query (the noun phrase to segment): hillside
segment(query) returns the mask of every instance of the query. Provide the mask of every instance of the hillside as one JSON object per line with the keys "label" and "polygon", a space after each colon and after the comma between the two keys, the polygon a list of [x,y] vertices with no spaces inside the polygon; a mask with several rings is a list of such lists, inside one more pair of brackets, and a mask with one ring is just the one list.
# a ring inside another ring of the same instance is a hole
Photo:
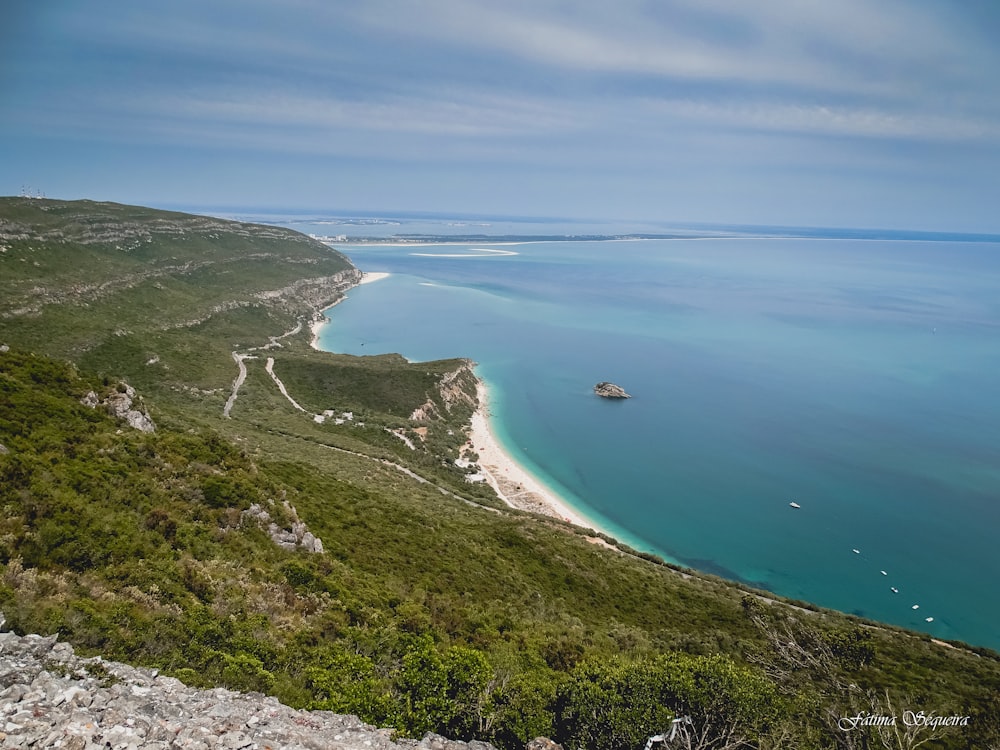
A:
{"label": "hillside", "polygon": [[[361,277],[345,257],[322,244],[287,230],[112,204],[0,198],[0,609],[17,632],[57,633],[79,650],[161,670],[195,687],[220,686],[272,694],[290,705],[334,710],[417,737],[428,731],[515,748],[536,735],[550,736],[570,747],[636,747],[679,715],[691,715],[690,746],[859,747],[882,741],[884,730],[866,727],[845,734],[837,717],[910,710],[968,717],[967,727],[919,727],[892,746],[910,747],[936,733],[940,747],[985,747],[1000,740],[1000,661],[994,653],[785,602],[623,550],[597,546],[585,531],[506,508],[485,484],[470,484],[454,462],[475,403],[475,377],[465,359],[412,364],[395,355],[366,358],[320,353],[310,347],[309,323]],[[130,426],[129,411],[148,416],[151,432]]]}

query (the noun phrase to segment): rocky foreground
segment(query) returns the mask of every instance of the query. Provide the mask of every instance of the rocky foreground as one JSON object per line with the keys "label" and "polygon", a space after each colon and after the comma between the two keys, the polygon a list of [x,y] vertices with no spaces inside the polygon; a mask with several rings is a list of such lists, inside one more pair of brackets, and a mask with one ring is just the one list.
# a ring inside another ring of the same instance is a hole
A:
{"label": "rocky foreground", "polygon": [[[493,746],[482,742],[456,742],[429,733],[422,740],[392,739],[392,730],[373,727],[352,716],[344,716],[325,711],[298,711],[260,694],[242,694],[225,689],[199,690],[153,671],[95,658],[78,658],[68,643],[58,642],[56,636],[18,635],[12,632],[0,632],[0,748],[66,748],[80,750],[148,748],[206,750],[214,749],[281,750],[493,750]],[[1,631],[5,620],[0,614]]]}

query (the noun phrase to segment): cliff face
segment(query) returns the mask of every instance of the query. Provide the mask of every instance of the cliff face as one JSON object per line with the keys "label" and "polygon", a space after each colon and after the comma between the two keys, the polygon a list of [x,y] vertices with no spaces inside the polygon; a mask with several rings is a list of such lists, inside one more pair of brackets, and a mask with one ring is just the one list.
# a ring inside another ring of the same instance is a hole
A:
{"label": "cliff face", "polygon": [[293,314],[301,312],[302,305],[308,307],[315,316],[335,302],[346,290],[360,283],[363,273],[354,267],[326,276],[311,277],[298,280],[280,289],[258,292],[255,298],[262,301],[274,302],[282,309]]}
{"label": "cliff face", "polygon": [[476,388],[476,379],[473,371],[474,363],[467,360],[457,369],[443,374],[438,384],[436,397],[429,400],[413,411],[410,417],[412,421],[423,422],[441,418],[442,411],[449,413],[457,406],[462,406],[474,411],[477,405]]}
{"label": "cliff face", "polygon": [[[0,746],[12,748],[144,748],[275,748],[359,750],[494,750],[488,743],[451,741],[430,733],[421,740],[392,741],[393,730],[370,726],[354,716],[337,715],[327,711],[296,710],[262,694],[244,694],[225,689],[197,690],[153,670],[136,668],[97,657],[85,659],[76,656],[72,647],[52,636],[25,635],[0,632]],[[0,614],[0,629],[5,620]]]}

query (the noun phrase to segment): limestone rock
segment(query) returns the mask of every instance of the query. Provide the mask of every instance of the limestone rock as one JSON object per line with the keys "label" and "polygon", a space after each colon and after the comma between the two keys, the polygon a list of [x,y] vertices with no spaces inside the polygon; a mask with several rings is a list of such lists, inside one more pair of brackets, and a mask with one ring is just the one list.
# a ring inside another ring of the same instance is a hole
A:
{"label": "limestone rock", "polygon": [[[463,404],[470,407],[475,408],[477,400],[473,397],[475,377],[473,372],[474,364],[471,360],[463,360],[462,364],[455,370],[443,374],[437,385],[438,395],[445,408],[445,412],[451,412],[456,405]],[[424,422],[442,418],[439,407],[433,399],[429,399],[426,403],[416,408],[410,416],[411,421]]]}
{"label": "limestone rock", "polygon": [[135,429],[145,432],[155,432],[155,424],[142,406],[135,389],[131,386],[122,382],[121,389],[115,391],[102,400],[98,396],[94,391],[88,392],[81,400],[82,404],[91,408],[104,407],[110,415],[125,422]]}
{"label": "limestone rock", "polygon": [[284,499],[283,505],[287,515],[291,517],[291,528],[283,528],[273,521],[270,513],[261,505],[257,503],[252,504],[249,509],[242,511],[242,518],[256,524],[266,531],[274,543],[280,547],[290,551],[300,547],[306,551],[316,553],[321,553],[325,550],[322,541],[309,530],[305,523],[300,520],[294,507]]}
{"label": "limestone rock", "polygon": [[474,740],[467,743],[459,741],[450,740],[440,735],[428,732],[415,747],[419,750],[495,750],[491,744]]}
{"label": "limestone rock", "polygon": [[626,393],[622,387],[610,382],[599,382],[594,387],[595,394],[604,398],[615,399],[624,399],[631,398],[630,394]]}
{"label": "limestone rock", "polygon": [[563,747],[550,739],[543,737],[537,737],[527,743],[526,750],[563,750]]}
{"label": "limestone rock", "polygon": [[146,412],[132,406],[137,399],[135,389],[131,386],[124,383],[124,391],[116,391],[105,400],[106,407],[113,416],[124,421],[135,429],[145,432],[155,432],[155,426]]}
{"label": "limestone rock", "polygon": [[458,742],[429,733],[421,741],[392,739],[393,731],[368,725],[356,717],[321,711],[295,710],[259,693],[243,694],[225,689],[197,690],[158,672],[94,658],[77,658],[68,644],[56,642],[56,637],[22,636],[0,631],[0,748],[63,748],[123,750],[127,748],[231,748],[271,748],[275,750],[415,750],[496,750],[484,742]]}

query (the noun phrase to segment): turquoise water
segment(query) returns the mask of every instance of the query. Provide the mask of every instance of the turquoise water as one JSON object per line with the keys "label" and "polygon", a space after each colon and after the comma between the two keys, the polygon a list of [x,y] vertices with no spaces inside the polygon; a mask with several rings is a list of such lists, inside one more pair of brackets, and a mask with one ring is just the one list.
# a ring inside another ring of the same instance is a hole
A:
{"label": "turquoise water", "polygon": [[[990,243],[773,239],[760,238],[400,247],[350,246],[341,248],[365,271],[389,271],[392,277],[354,289],[331,313],[319,344],[327,350],[360,354],[397,351],[414,360],[470,356],[491,388],[495,427],[510,453],[602,527],[629,543],[676,562],[818,604],[976,644],[1000,649],[1000,600],[993,593],[1000,566],[994,538],[1000,528],[1000,245]],[[590,390],[600,380],[613,380],[634,395],[624,403],[598,399]]]}

